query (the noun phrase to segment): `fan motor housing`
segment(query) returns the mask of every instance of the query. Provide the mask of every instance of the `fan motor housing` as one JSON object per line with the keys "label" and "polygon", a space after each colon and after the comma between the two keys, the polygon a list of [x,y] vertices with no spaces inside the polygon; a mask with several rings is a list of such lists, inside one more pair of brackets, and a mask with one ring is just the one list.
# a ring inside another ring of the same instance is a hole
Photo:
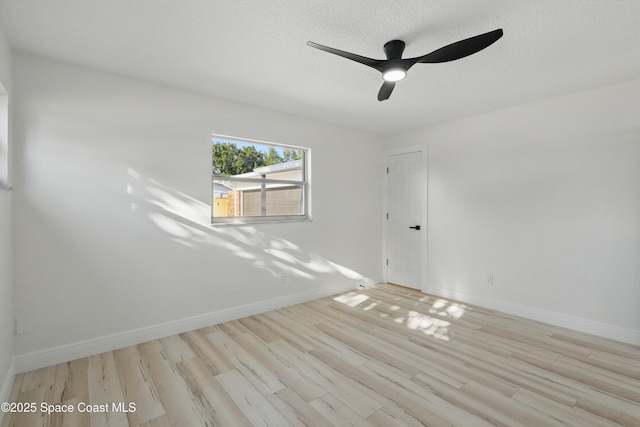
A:
{"label": "fan motor housing", "polygon": [[384,44],[383,48],[385,52],[387,59],[400,59],[405,48],[405,43],[401,40],[392,40]]}

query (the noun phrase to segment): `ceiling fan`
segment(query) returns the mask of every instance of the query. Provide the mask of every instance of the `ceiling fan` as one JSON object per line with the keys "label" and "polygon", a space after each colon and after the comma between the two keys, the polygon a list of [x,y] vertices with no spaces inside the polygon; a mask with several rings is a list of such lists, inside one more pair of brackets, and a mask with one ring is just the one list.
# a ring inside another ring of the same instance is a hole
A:
{"label": "ceiling fan", "polygon": [[489,46],[502,37],[503,29],[497,29],[492,31],[453,43],[422,56],[413,58],[401,58],[406,44],[401,40],[393,40],[386,43],[383,48],[387,58],[386,60],[374,59],[343,51],[308,41],[307,44],[312,47],[355,61],[373,68],[381,72],[384,82],[378,93],[378,100],[382,101],[389,98],[395,86],[395,82],[405,78],[409,69],[417,63],[436,63],[457,60],[475,53]]}

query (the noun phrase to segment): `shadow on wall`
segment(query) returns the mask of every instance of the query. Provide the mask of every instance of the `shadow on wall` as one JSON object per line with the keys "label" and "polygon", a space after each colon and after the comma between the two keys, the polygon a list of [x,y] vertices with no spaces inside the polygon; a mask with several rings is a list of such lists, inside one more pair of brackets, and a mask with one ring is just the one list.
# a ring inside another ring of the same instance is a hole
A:
{"label": "shadow on wall", "polygon": [[284,282],[286,277],[314,280],[323,275],[333,275],[338,274],[349,280],[354,282],[354,286],[372,286],[374,281],[348,268],[306,251],[288,240],[262,232],[251,226],[236,226],[214,227],[210,226],[210,206],[186,194],[164,185],[155,180],[143,176],[133,169],[128,169],[129,178],[127,189],[131,202],[130,206],[131,210],[147,216],[154,225],[165,233],[175,242],[194,249],[219,248],[244,260],[254,267],[262,269]]}

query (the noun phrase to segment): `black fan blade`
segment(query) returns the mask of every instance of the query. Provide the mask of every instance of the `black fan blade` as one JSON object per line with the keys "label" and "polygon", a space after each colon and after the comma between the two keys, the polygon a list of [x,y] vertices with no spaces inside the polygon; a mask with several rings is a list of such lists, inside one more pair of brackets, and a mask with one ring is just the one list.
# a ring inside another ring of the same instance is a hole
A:
{"label": "black fan blade", "polygon": [[381,66],[385,61],[370,58],[339,50],[334,48],[329,47],[318,44],[308,40],[307,45],[308,45],[317,49],[321,50],[343,57],[362,64],[369,66],[379,71],[381,70]]}
{"label": "black fan blade", "polygon": [[437,63],[450,61],[460,59],[475,53],[489,46],[502,37],[503,33],[503,29],[499,29],[459,41],[441,48],[421,57],[411,59],[412,63]]}
{"label": "black fan blade", "polygon": [[379,91],[378,96],[378,100],[381,101],[387,100],[390,96],[395,86],[395,82],[385,81]]}

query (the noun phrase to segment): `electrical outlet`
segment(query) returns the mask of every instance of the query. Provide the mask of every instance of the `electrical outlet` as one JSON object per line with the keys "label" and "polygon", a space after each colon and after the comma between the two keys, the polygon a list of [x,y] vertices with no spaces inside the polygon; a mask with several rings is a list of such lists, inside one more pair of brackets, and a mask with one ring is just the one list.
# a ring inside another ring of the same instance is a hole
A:
{"label": "electrical outlet", "polygon": [[487,273],[486,278],[486,280],[489,285],[493,285],[494,283],[494,277],[493,273]]}
{"label": "electrical outlet", "polygon": [[358,284],[359,288],[369,288],[375,285],[375,282],[370,279],[364,279]]}

